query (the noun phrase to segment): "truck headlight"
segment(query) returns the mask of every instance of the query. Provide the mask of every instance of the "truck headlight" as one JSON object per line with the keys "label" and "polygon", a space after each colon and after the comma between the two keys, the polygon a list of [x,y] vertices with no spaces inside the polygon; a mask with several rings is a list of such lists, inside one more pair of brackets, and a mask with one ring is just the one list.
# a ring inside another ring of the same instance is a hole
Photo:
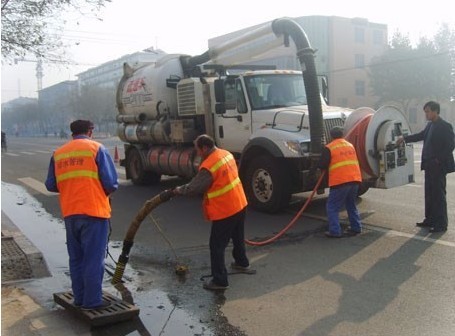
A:
{"label": "truck headlight", "polygon": [[307,142],[291,141],[285,141],[284,143],[287,148],[292,152],[298,155],[306,155],[309,151],[309,143]]}

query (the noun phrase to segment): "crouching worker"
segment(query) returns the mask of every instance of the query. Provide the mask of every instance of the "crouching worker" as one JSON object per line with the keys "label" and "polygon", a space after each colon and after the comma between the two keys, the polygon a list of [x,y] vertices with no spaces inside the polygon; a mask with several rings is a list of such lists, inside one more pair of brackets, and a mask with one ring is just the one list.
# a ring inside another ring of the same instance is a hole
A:
{"label": "crouching worker", "polygon": [[117,175],[114,163],[106,148],[99,143],[91,140],[94,126],[89,120],[76,120],[70,124],[73,139],[55,150],[50,162],[47,178],[45,184],[49,191],[58,192],[61,209],[64,219],[66,231],[67,248],[69,256],[69,267],[75,306],[79,306],[86,310],[107,307],[110,303],[102,300],[102,285],[104,270],[104,261],[108,240],[109,220],[111,213],[111,208],[108,196],[118,188]]}
{"label": "crouching worker", "polygon": [[343,138],[343,127],[335,126],[330,130],[330,134],[333,140],[323,149],[320,161],[318,167],[328,172],[328,182],[330,189],[326,207],[328,222],[328,231],[324,234],[329,238],[339,238],[343,236],[339,220],[339,212],[344,206],[347,211],[350,224],[350,228],[343,235],[352,236],[356,235],[361,232],[361,224],[359,214],[355,202],[358,192],[358,188],[362,180],[360,168],[358,160],[354,146]]}
{"label": "crouching worker", "polygon": [[173,190],[176,195],[194,195],[203,194],[203,209],[205,217],[212,222],[209,245],[211,265],[212,279],[204,283],[203,288],[210,290],[222,290],[228,288],[228,276],[225,264],[225,250],[231,238],[233,243],[233,249],[232,253],[234,261],[230,266],[240,272],[249,270],[249,261],[246,255],[244,239],[244,224],[247,202],[234,157],[230,152],[216,147],[212,138],[207,135],[200,135],[194,142],[195,148],[202,161],[197,175],[187,184],[178,187]]}

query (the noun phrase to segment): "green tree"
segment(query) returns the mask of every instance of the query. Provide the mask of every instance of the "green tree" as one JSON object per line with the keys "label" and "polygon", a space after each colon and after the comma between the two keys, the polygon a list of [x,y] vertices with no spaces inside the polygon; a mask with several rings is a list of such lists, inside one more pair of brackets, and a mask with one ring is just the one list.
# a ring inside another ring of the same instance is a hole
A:
{"label": "green tree", "polygon": [[407,110],[411,102],[422,99],[436,99],[442,101],[448,101],[455,96],[454,86],[455,78],[454,68],[455,56],[455,31],[449,29],[448,25],[443,25],[433,39],[422,38],[416,47],[412,46],[408,37],[398,32],[394,34],[387,52],[373,60],[370,69],[370,84],[375,95],[380,97],[378,105],[393,102],[400,104],[403,109]]}
{"label": "green tree", "polygon": [[23,57],[29,53],[39,58],[50,59],[62,59],[64,52],[64,47],[61,37],[63,26],[65,22],[62,15],[65,11],[69,11],[73,10],[85,15],[98,12],[110,0],[6,0],[1,0],[1,49],[2,55],[5,59],[10,61],[17,57]]}

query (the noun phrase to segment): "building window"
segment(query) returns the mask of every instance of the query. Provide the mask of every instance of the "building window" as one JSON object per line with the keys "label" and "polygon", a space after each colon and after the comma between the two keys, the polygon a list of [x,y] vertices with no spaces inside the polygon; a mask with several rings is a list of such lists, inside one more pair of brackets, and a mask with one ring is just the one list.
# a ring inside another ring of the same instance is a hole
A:
{"label": "building window", "polygon": [[358,43],[364,43],[365,41],[365,29],[360,27],[355,27],[355,42]]}
{"label": "building window", "polygon": [[365,56],[362,54],[355,54],[355,68],[364,68],[365,66]]}
{"label": "building window", "polygon": [[365,96],[365,82],[360,80],[356,80],[355,83],[355,92],[356,96]]}
{"label": "building window", "polygon": [[373,30],[373,44],[376,45],[382,45],[383,43],[383,31],[379,30]]}

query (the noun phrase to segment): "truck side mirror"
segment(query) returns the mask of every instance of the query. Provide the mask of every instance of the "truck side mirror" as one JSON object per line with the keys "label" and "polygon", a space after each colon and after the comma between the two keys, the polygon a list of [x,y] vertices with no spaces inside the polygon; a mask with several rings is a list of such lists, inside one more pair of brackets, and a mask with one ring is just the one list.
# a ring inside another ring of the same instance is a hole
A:
{"label": "truck side mirror", "polygon": [[224,103],[225,101],[225,93],[224,80],[220,79],[218,79],[214,81],[215,99],[217,103]]}
{"label": "truck side mirror", "polygon": [[225,114],[226,112],[226,107],[224,102],[219,102],[218,104],[218,101],[215,105],[215,113],[218,114]]}

